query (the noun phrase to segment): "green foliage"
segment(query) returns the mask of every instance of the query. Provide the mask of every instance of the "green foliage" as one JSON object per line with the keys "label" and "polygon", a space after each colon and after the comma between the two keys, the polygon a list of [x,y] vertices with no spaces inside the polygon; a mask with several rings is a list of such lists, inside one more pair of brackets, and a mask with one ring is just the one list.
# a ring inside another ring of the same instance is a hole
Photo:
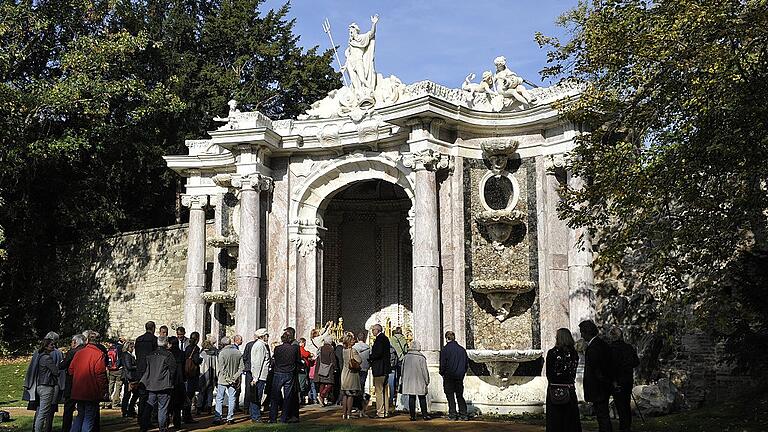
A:
{"label": "green foliage", "polygon": [[7,254],[0,262],[0,316],[2,320],[0,340],[13,340],[30,332],[21,330],[31,323],[38,333],[59,328],[63,318],[82,315],[78,302],[94,302],[89,274],[77,280],[65,280],[54,247],[66,243],[79,243],[118,231],[166,225],[181,220],[176,204],[181,180],[166,168],[161,156],[185,153],[184,138],[201,137],[214,126],[211,117],[226,113],[228,99],[235,98],[247,109],[259,109],[274,118],[294,117],[339,84],[339,76],[331,67],[331,53],[298,48],[292,20],[287,20],[288,6],[264,13],[259,10],[263,0],[226,1],[174,0],[125,0],[13,1],[0,2],[0,196],[5,204],[0,205],[0,255]]}
{"label": "green foliage", "polygon": [[[768,117],[764,111],[768,103],[768,3],[754,0],[705,2],[690,0],[614,0],[585,2],[561,17],[561,24],[571,31],[567,43],[538,34],[539,43],[550,47],[550,65],[542,74],[583,82],[587,87],[581,98],[566,108],[568,119],[590,131],[579,138],[579,146],[571,156],[573,173],[587,180],[583,190],[565,190],[561,210],[571,226],[586,226],[597,236],[598,268],[606,269],[613,265],[637,282],[622,293],[626,298],[644,299],[629,311],[628,322],[656,331],[666,324],[686,324],[704,329],[728,343],[728,350],[745,363],[765,362],[764,348],[768,342],[768,315],[764,275],[766,267],[768,190]],[[734,277],[743,276],[734,287]]]}

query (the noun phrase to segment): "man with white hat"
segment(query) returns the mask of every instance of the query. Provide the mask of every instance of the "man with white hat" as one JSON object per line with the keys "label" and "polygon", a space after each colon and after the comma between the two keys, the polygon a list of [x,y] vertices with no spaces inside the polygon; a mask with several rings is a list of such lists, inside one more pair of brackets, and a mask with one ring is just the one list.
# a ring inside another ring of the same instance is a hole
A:
{"label": "man with white hat", "polygon": [[250,396],[251,394],[250,413],[252,422],[259,422],[261,414],[261,402],[268,376],[271,360],[271,356],[268,344],[268,340],[269,336],[265,328],[260,328],[255,333],[255,341],[250,351],[250,360],[252,380],[248,383],[251,387]]}

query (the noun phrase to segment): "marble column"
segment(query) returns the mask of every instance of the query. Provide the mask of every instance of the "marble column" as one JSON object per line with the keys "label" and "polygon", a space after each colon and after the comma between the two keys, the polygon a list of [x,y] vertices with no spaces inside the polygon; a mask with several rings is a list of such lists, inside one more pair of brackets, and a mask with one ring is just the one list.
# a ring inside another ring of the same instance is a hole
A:
{"label": "marble column", "polygon": [[[568,228],[568,281],[570,305],[570,325],[575,337],[579,336],[578,323],[584,320],[595,318],[596,296],[594,285],[594,276],[592,266],[592,249],[591,240],[588,230],[584,228]],[[572,189],[579,189],[583,187],[583,179],[572,175],[568,172],[568,187]]]}
{"label": "marble column", "polygon": [[249,174],[233,179],[232,184],[240,189],[240,225],[237,272],[237,294],[235,308],[235,325],[236,333],[241,335],[247,340],[251,340],[260,323],[260,302],[261,262],[260,239],[260,192],[271,188],[271,179],[258,174]]}
{"label": "marble column", "polygon": [[206,227],[205,214],[205,207],[208,203],[208,197],[204,195],[184,195],[182,199],[183,204],[189,207],[189,228],[186,273],[186,281],[184,305],[184,325],[188,333],[195,331],[203,332],[205,312],[205,301],[200,297],[205,289],[205,247],[206,243],[205,234]]}
{"label": "marble column", "polygon": [[440,160],[439,154],[431,150],[426,150],[412,155],[413,159],[411,165],[415,172],[415,210],[413,256],[413,306],[414,340],[419,341],[429,364],[436,364],[439,359],[439,352],[441,345],[440,274],[439,225],[436,173]]}

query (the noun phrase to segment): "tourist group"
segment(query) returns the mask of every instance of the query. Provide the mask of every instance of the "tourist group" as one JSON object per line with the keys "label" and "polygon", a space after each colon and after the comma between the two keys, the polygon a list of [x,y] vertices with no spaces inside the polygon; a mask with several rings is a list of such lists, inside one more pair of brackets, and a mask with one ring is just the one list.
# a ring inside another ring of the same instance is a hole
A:
{"label": "tourist group", "polygon": [[[369,417],[386,418],[393,415],[398,394],[406,397],[411,420],[417,420],[415,403],[418,399],[422,419],[430,420],[426,398],[430,377],[425,356],[418,341],[408,341],[398,326],[388,338],[379,323],[371,327],[372,345],[366,343],[366,332],[345,332],[338,343],[331,333],[331,321],[322,329],[314,329],[309,338],[297,338],[293,327],[286,328],[271,349],[267,329],[258,329],[247,344],[240,335],[201,342],[199,332],[193,332],[187,337],[184,327],[176,327],[176,336],[168,336],[168,326],[161,326],[157,336],[155,322],[145,323],[146,332],[132,341],[122,339],[101,343],[98,332],[87,330],[71,338],[70,348],[64,354],[57,346],[59,335],[49,332],[32,358],[25,378],[23,398],[35,412],[34,432],[50,432],[57,405],[63,404],[63,432],[100,431],[100,408],[121,409],[123,417],[136,417],[140,431],[148,431],[156,425],[161,432],[197,421],[192,416],[213,412],[213,424],[234,423],[235,415],[242,408],[253,422],[299,423],[300,406],[309,404],[340,405],[343,419],[363,418],[369,405],[376,404]],[[591,321],[584,321],[578,326],[585,342],[584,399],[592,403],[601,431],[611,431],[608,400],[612,395],[620,418],[620,431],[629,431],[631,424],[630,402],[633,370],[639,362],[634,348],[623,341],[620,328],[611,329],[610,344],[598,336],[598,327]],[[556,346],[546,354],[546,375],[549,381],[546,398],[547,431],[581,431],[580,416],[575,384],[579,358],[571,331],[562,327],[556,333]],[[470,420],[464,394],[464,379],[469,366],[466,350],[457,343],[454,332],[446,331],[444,345],[439,354],[439,370],[451,420]],[[365,389],[369,372],[372,377],[375,403]]]}

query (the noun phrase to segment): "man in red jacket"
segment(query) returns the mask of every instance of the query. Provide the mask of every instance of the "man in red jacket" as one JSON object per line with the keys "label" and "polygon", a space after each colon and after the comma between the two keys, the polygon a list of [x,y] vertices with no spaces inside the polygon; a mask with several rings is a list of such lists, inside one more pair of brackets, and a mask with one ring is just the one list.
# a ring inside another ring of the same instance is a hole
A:
{"label": "man in red jacket", "polygon": [[76,401],[78,414],[72,429],[76,431],[90,432],[94,430],[95,422],[99,408],[99,402],[106,398],[108,383],[106,372],[106,360],[103,351],[93,344],[88,344],[78,351],[73,358],[68,370],[72,378],[71,399]]}

